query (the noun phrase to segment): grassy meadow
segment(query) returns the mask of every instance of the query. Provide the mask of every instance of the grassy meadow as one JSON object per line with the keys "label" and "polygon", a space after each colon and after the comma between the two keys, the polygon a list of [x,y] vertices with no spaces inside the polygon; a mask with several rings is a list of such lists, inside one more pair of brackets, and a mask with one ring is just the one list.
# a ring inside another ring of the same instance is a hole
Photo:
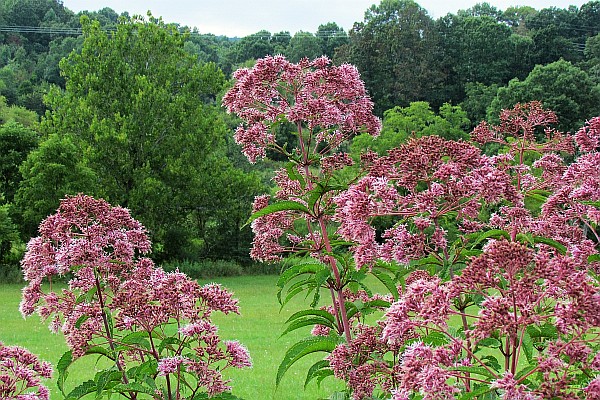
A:
{"label": "grassy meadow", "polygon": [[[303,387],[307,368],[319,358],[318,354],[299,362],[290,368],[277,389],[275,385],[275,379],[277,368],[289,346],[308,334],[308,329],[296,331],[280,338],[285,320],[294,312],[303,308],[303,299],[300,295],[281,310],[276,298],[276,276],[246,276],[214,279],[233,291],[240,302],[241,315],[231,315],[215,314],[214,321],[219,327],[220,336],[224,339],[238,340],[249,349],[254,365],[252,369],[237,370],[227,377],[232,378],[233,394],[246,399],[261,399],[293,400],[327,398],[332,391],[343,388],[342,383],[331,378],[326,379],[320,387],[313,383],[309,384],[305,391]],[[0,285],[0,340],[7,345],[19,345],[27,348],[42,359],[56,364],[62,354],[67,348],[61,335],[53,335],[44,324],[35,316],[24,320],[18,310],[22,285]],[[68,382],[70,387],[92,378],[97,368],[94,357],[79,360],[71,367]],[[52,400],[62,399],[54,381],[47,383],[52,393]]]}

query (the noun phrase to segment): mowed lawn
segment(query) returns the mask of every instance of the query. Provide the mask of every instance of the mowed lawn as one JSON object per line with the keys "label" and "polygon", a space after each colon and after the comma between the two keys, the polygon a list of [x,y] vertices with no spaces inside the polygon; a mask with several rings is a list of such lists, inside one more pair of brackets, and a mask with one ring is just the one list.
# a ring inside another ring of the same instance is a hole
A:
{"label": "mowed lawn", "polygon": [[[316,399],[327,398],[335,389],[340,390],[343,386],[340,382],[332,378],[327,378],[319,389],[314,382],[303,388],[307,369],[325,353],[320,353],[299,362],[289,370],[277,389],[275,379],[277,368],[289,346],[310,333],[308,328],[294,332],[280,338],[286,320],[292,313],[301,309],[307,304],[301,295],[281,310],[276,297],[277,288],[276,284],[277,276],[244,276],[231,278],[222,278],[213,280],[233,291],[240,302],[241,315],[231,315],[215,314],[214,322],[219,326],[219,333],[223,339],[238,340],[249,349],[254,365],[252,369],[237,370],[227,377],[232,378],[233,394],[246,399],[275,399],[279,400],[294,399]],[[0,285],[0,340],[6,344],[23,346],[55,365],[66,348],[62,336],[51,334],[46,325],[35,316],[24,320],[18,310],[22,285]],[[85,360],[79,360],[73,365],[68,380],[70,388],[88,379],[91,379],[98,368],[92,356]],[[54,381],[47,383],[52,393],[52,400],[62,399]]]}

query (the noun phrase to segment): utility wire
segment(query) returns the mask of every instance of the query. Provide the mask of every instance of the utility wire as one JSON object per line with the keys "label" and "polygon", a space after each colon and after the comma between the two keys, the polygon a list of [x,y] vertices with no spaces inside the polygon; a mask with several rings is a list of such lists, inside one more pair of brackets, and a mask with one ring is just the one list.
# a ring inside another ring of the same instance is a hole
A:
{"label": "utility wire", "polygon": [[[32,26],[0,26],[0,32],[17,33],[55,34],[58,35],[73,35],[80,36],[83,32],[81,28],[54,27]],[[343,38],[347,36],[345,31],[322,31],[313,37],[324,38]],[[265,33],[258,32],[244,37],[259,37],[265,40],[276,38],[292,38],[293,35],[280,33],[274,34],[268,37]],[[200,37],[219,37],[218,35],[210,34],[203,34],[196,32],[189,32],[190,35]],[[116,28],[104,28],[103,31],[116,31]]]}

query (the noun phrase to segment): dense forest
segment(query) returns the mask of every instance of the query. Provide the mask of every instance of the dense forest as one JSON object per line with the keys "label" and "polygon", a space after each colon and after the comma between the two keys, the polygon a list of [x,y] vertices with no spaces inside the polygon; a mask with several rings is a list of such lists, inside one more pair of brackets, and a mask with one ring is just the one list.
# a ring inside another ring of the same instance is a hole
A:
{"label": "dense forest", "polygon": [[[434,20],[423,7],[410,0],[384,0],[365,11],[364,18],[346,31],[336,23],[324,21],[314,32],[258,32],[240,39],[199,33],[196,28],[164,23],[160,18],[120,15],[110,8],[74,14],[58,0],[0,0],[0,274],[8,280],[41,220],[56,209],[61,198],[81,191],[126,207],[150,230],[156,260],[231,260],[248,265],[251,231],[245,226],[253,196],[270,191],[273,184],[261,165],[249,165],[242,157],[231,136],[239,122],[221,108],[220,99],[231,83],[231,73],[267,55],[282,54],[293,62],[325,55],[335,62],[356,64],[384,124],[380,139],[358,136],[350,146],[354,157],[367,147],[381,153],[413,135],[436,134],[454,139],[465,137],[478,122],[497,118],[500,110],[521,102],[538,100],[558,114],[560,131],[572,131],[600,112],[600,1],[591,1],[579,7],[536,9],[526,6],[500,10],[484,2]],[[293,141],[292,128],[282,125],[277,135]]]}

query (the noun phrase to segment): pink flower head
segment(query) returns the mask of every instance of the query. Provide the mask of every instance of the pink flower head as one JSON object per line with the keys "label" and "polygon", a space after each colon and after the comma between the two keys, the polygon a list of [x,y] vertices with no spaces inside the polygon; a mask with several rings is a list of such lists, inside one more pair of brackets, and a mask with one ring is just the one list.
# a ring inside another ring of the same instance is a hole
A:
{"label": "pink flower head", "polygon": [[535,399],[527,392],[527,388],[523,385],[518,383],[513,374],[507,371],[503,377],[493,382],[492,383],[491,387],[496,389],[500,389],[502,394],[500,399],[507,400],[522,400]]}
{"label": "pink flower head", "polygon": [[24,399],[28,398],[38,400],[49,400],[49,391],[47,387],[42,384],[42,379],[47,379],[51,378],[52,372],[52,366],[47,362],[39,361],[38,357],[27,350],[17,346],[6,346],[0,341],[0,399]]}
{"label": "pink flower head", "polygon": [[200,287],[199,295],[202,300],[207,306],[210,311],[219,311],[227,314],[231,312],[239,314],[238,300],[233,298],[233,294],[225,289],[220,284],[212,283]]}
{"label": "pink flower head", "polygon": [[252,362],[248,350],[242,345],[237,341],[226,341],[225,343],[228,355],[229,355],[231,365],[237,368],[252,367]]}
{"label": "pink flower head", "polygon": [[282,117],[304,130],[318,143],[326,143],[330,149],[334,149],[350,136],[365,131],[377,136],[381,128],[380,122],[372,113],[373,104],[366,94],[365,88],[356,68],[347,64],[333,66],[325,56],[311,61],[304,59],[297,64],[290,63],[282,56],[268,56],[258,60],[253,68],[239,70],[234,73],[235,84],[223,98],[223,104],[229,113],[235,113],[244,121],[236,132],[235,141],[242,146],[242,151],[252,162],[265,157],[267,148],[280,149],[285,144],[278,144],[271,129]]}
{"label": "pink flower head", "polygon": [[[32,239],[28,244],[27,251],[21,263],[25,278],[29,283],[30,289],[26,289],[28,295],[33,295],[37,286],[45,278],[70,272],[74,273],[74,281],[77,287],[86,290],[94,285],[94,278],[91,268],[96,268],[100,274],[107,276],[118,274],[127,269],[131,269],[136,255],[150,252],[150,242],[143,226],[129,215],[128,211],[119,207],[112,207],[105,201],[80,194],[61,201],[57,213],[50,216],[39,225],[40,236]],[[23,300],[22,309],[27,315],[31,314],[33,305],[40,299],[33,296]]]}
{"label": "pink flower head", "polygon": [[600,377],[596,377],[596,378],[590,381],[590,382],[583,390],[586,394],[586,399],[591,400],[600,400]]}
{"label": "pink flower head", "polygon": [[577,132],[575,136],[575,140],[580,149],[584,152],[591,152],[597,150],[600,146],[600,116],[591,119]]}
{"label": "pink flower head", "polygon": [[164,376],[172,373],[176,373],[180,365],[185,361],[183,357],[178,356],[176,357],[163,358],[159,360],[157,370],[159,371],[159,375],[163,375]]}

